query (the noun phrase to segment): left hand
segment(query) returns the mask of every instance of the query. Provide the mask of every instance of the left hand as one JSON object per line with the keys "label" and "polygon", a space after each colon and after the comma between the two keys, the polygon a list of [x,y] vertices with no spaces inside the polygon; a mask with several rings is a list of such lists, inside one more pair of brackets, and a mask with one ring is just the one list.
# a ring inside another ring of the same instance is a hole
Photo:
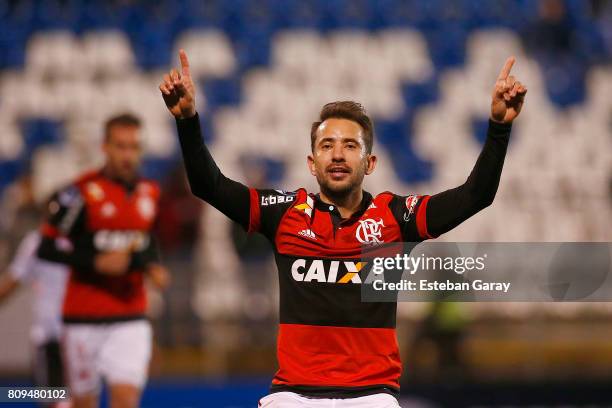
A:
{"label": "left hand", "polygon": [[162,290],[166,289],[170,284],[170,275],[167,269],[161,265],[157,264],[151,264],[146,267],[146,272],[150,279],[153,284],[157,289]]}
{"label": "left hand", "polygon": [[519,114],[523,105],[525,96],[527,92],[527,88],[513,76],[509,75],[512,67],[515,61],[515,57],[509,57],[506,61],[504,66],[501,70],[492,93],[491,114],[491,120],[499,123],[510,124]]}

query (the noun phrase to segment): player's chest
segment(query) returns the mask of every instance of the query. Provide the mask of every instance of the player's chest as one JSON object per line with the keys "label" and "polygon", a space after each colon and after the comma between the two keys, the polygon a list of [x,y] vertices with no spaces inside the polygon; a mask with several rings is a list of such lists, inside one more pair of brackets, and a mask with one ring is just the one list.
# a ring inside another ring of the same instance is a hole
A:
{"label": "player's chest", "polygon": [[401,240],[399,228],[390,211],[386,208],[378,208],[368,209],[361,216],[342,221],[331,212],[315,210],[308,214],[293,207],[285,216],[276,236],[276,242],[277,250],[282,253],[290,253],[294,255],[313,256],[353,257],[360,255],[365,248],[386,243],[397,242]]}
{"label": "player's chest", "polygon": [[130,192],[120,186],[110,183],[102,183],[90,182],[83,187],[86,206],[87,222],[89,230],[149,230],[157,214],[157,205],[153,190],[149,191],[146,187],[137,188]]}

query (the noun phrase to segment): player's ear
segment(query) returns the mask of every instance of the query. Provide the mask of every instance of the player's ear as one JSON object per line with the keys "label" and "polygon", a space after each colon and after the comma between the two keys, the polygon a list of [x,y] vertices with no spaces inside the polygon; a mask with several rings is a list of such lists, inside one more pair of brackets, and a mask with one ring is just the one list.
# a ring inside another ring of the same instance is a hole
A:
{"label": "player's ear", "polygon": [[367,156],[366,161],[366,169],[365,174],[367,175],[371,174],[374,170],[376,166],[377,160],[377,156],[371,154]]}
{"label": "player's ear", "polygon": [[312,155],[308,155],[307,158],[307,165],[311,174],[314,176],[316,176],[315,165],[314,159]]}

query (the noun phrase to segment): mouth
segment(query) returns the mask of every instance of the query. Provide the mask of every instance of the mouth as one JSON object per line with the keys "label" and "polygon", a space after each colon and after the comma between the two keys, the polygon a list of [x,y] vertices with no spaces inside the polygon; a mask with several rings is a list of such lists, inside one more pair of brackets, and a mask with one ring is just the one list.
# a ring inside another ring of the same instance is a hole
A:
{"label": "mouth", "polygon": [[335,180],[339,180],[348,176],[351,172],[350,168],[343,166],[331,166],[327,169],[327,173],[330,174],[331,178]]}

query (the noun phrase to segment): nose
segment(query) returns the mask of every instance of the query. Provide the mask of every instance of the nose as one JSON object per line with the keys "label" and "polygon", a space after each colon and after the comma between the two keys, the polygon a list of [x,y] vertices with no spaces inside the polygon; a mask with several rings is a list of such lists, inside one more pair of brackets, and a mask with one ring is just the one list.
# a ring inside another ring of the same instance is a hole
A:
{"label": "nose", "polygon": [[335,162],[341,162],[345,161],[344,155],[344,151],[342,145],[338,143],[337,142],[334,146],[332,153],[332,160]]}

